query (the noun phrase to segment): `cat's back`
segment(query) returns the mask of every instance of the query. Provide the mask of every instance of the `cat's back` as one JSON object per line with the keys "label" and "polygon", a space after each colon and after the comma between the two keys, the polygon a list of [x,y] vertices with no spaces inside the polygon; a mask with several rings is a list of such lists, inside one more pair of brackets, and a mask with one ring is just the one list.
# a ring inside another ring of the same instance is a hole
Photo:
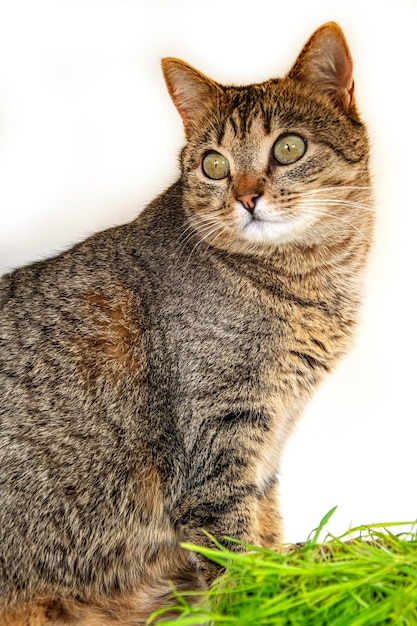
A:
{"label": "cat's back", "polygon": [[[108,292],[109,300],[114,293],[120,292],[122,285],[133,284],[138,292],[144,284],[149,268],[157,264],[159,268],[163,267],[167,241],[163,242],[167,228],[165,222],[169,220],[172,212],[176,210],[177,185],[160,196],[141,214],[133,222],[105,230],[95,234],[64,252],[53,257],[18,268],[0,278],[0,314],[2,337],[4,341],[4,331],[10,324],[22,338],[24,329],[37,331],[48,321],[63,319],[69,310],[82,306],[82,302],[95,291]],[[162,214],[162,218],[155,220],[155,213]]]}
{"label": "cat's back", "polygon": [[[17,269],[0,280],[0,538],[6,561],[0,560],[0,592],[6,598],[10,591],[1,585],[12,583],[9,573],[16,562],[21,563],[16,570],[17,584],[49,578],[52,585],[57,575],[64,584],[72,585],[75,578],[94,580],[113,575],[111,563],[98,565],[96,574],[90,567],[91,560],[106,559],[109,542],[120,540],[124,551],[131,549],[125,567],[128,572],[131,559],[138,559],[136,537],[148,501],[142,492],[155,493],[154,485],[147,485],[154,475],[154,466],[148,454],[152,432],[150,423],[155,414],[150,407],[147,383],[151,339],[147,312],[147,300],[153,288],[150,275],[155,274],[156,255],[161,271],[165,264],[160,230],[166,228],[162,219],[159,227],[149,213],[169,204],[169,194],[162,196],[134,222],[99,233],[58,256]],[[36,560],[38,546],[48,546],[43,573],[30,570]],[[67,565],[60,571],[59,558],[69,551],[77,555],[72,571]],[[27,537],[25,555],[21,553],[22,537]],[[80,527],[89,529],[87,543]]]}
{"label": "cat's back", "polygon": [[[86,472],[92,472],[90,460],[108,457],[106,450],[116,450],[121,462],[125,462],[122,447],[115,445],[117,427],[125,431],[124,440],[129,448],[132,431],[125,422],[132,418],[147,402],[145,381],[149,364],[147,353],[152,352],[147,301],[152,298],[157,262],[161,273],[173,260],[164,260],[164,218],[157,224],[152,213],[164,207],[168,215],[171,195],[167,191],[133,222],[98,233],[58,256],[17,269],[0,280],[0,454],[3,481],[16,470],[25,478],[25,461],[33,468],[60,466],[59,476],[66,465],[86,463]],[[102,469],[99,461],[95,466],[94,473]],[[88,445],[80,445],[84,437]]]}
{"label": "cat's back", "polygon": [[111,292],[117,280],[113,259],[122,234],[116,229],[97,234],[70,250],[52,258],[19,268],[0,278],[0,375],[5,376],[8,369],[22,373],[22,368],[27,368],[27,377],[41,361],[46,365],[46,349],[50,358],[60,359],[63,363],[71,351],[71,344],[77,335],[82,337],[83,331],[88,324],[88,318],[85,314],[87,293],[100,289]]}

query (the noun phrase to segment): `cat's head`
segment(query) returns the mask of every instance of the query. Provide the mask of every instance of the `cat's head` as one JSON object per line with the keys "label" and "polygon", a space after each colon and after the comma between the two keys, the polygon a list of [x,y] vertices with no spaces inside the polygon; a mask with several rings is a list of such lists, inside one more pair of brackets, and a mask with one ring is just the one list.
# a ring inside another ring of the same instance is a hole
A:
{"label": "cat's head", "polygon": [[306,44],[289,73],[283,79],[272,79],[262,83],[239,87],[220,85],[180,60],[169,58],[163,60],[162,66],[169,92],[183,120],[187,142],[182,154],[182,174],[186,210],[193,227],[201,238],[215,246],[235,252],[262,252],[287,245],[312,246],[323,241],[338,242],[366,227],[366,214],[369,203],[368,143],[365,129],[359,118],[355,104],[351,56],[342,31],[335,23],[328,23],[317,30]]}

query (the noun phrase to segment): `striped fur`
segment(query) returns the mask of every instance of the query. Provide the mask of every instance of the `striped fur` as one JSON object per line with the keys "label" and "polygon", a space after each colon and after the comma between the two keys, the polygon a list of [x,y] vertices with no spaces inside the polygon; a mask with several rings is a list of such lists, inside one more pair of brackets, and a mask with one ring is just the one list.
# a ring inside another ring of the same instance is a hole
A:
{"label": "striped fur", "polygon": [[[367,135],[354,103],[351,58],[343,34],[335,24],[327,24],[313,34],[288,76],[245,87],[221,86],[181,61],[166,58],[162,66],[169,91],[183,119],[187,141],[181,155],[181,179],[149,205],[134,222],[99,233],[57,257],[21,268],[2,278],[0,290],[0,622],[6,626],[140,626],[154,610],[174,605],[171,589],[203,591],[218,573],[217,566],[179,547],[181,541],[209,544],[207,532],[226,543],[225,536],[278,549],[282,534],[277,489],[279,458],[291,428],[319,383],[350,347],[361,297],[363,272],[373,233]],[[274,157],[274,143],[287,132],[302,136],[307,151],[297,162],[283,166]],[[215,150],[228,160],[230,171],[224,179],[208,179],[201,165],[206,153]]]}

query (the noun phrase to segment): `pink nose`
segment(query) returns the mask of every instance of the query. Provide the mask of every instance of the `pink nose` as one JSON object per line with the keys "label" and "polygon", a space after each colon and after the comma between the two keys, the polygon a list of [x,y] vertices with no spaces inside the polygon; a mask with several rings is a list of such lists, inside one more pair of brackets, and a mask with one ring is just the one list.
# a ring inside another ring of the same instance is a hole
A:
{"label": "pink nose", "polygon": [[255,209],[255,202],[254,200],[258,198],[261,194],[260,193],[252,192],[247,192],[249,193],[242,194],[238,196],[237,195],[237,200],[242,203],[245,209],[246,209],[251,212]]}

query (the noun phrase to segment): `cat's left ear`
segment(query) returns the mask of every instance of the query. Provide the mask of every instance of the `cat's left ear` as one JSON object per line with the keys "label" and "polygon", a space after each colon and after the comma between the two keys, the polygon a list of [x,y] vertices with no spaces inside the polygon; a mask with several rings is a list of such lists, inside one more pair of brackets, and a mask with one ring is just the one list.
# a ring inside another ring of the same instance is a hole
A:
{"label": "cat's left ear", "polygon": [[183,120],[186,136],[188,137],[193,129],[198,127],[212,104],[217,100],[222,92],[221,86],[183,61],[173,58],[164,58],[161,63],[164,77],[171,97]]}
{"label": "cat's left ear", "polygon": [[335,22],[328,22],[315,31],[302,50],[288,75],[289,78],[302,81],[325,93],[344,108],[348,109],[354,106],[353,99],[354,87],[352,58],[342,30]]}

